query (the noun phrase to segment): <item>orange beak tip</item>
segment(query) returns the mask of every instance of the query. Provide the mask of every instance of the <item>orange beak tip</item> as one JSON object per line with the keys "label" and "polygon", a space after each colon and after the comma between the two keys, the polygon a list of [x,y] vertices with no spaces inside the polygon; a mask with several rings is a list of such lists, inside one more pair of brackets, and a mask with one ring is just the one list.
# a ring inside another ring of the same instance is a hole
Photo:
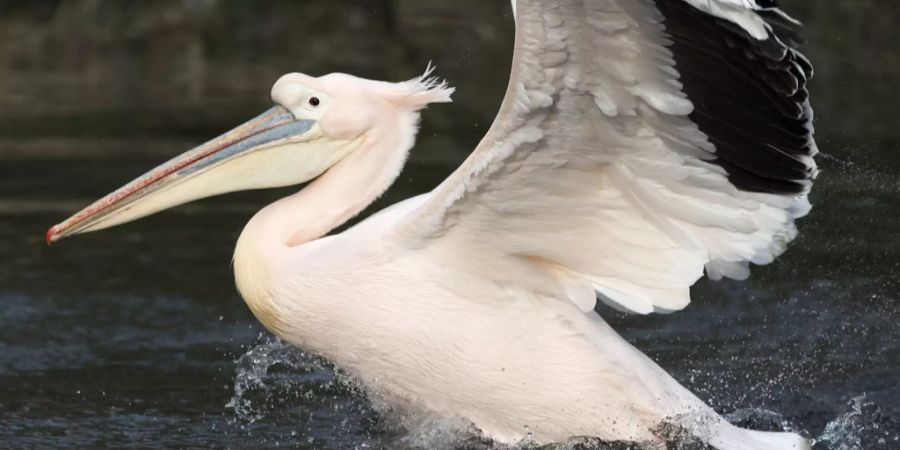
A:
{"label": "orange beak tip", "polygon": [[48,246],[52,245],[56,238],[57,226],[55,225],[50,227],[47,231],[45,235],[45,241]]}

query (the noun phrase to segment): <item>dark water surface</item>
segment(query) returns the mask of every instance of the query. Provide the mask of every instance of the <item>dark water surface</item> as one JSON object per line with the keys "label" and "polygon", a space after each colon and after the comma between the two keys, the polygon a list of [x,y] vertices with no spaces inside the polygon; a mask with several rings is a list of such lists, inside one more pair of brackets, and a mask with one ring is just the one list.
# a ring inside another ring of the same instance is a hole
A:
{"label": "dark water surface", "polygon": [[[293,190],[235,194],[182,207],[126,226],[44,246],[45,228],[160,162],[268,107],[268,88],[280,73],[296,70],[317,74],[335,70],[394,80],[413,77],[431,59],[458,89],[457,102],[428,109],[416,153],[395,187],[369,211],[432,188],[464,158],[490,123],[505,87],[512,33],[505,2],[322,1],[250,3],[219,1],[135,2],[128,9],[113,1],[0,2],[0,304],[0,448],[490,448],[492,444],[453,430],[455,424],[421,417],[398,418],[377,414],[365,396],[324,362],[275,340],[257,324],[235,291],[229,262],[239,229],[260,207]],[[699,282],[689,308],[675,315],[644,317],[604,314],[623,335],[733,421],[758,428],[796,430],[815,438],[822,449],[898,449],[900,445],[900,130],[895,83],[900,78],[899,13],[890,1],[828,2],[782,1],[809,24],[809,54],[819,69],[812,96],[818,113],[822,174],[811,197],[814,208],[789,251],[773,265],[756,268],[749,282]]]}

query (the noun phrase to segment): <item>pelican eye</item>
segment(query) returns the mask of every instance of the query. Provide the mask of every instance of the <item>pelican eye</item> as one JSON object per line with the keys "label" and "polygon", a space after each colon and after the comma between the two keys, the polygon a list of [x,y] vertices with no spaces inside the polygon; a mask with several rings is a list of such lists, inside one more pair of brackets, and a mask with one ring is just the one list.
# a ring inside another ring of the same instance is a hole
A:
{"label": "pelican eye", "polygon": [[315,107],[319,106],[321,102],[319,98],[314,96],[308,99],[308,104],[313,107]]}

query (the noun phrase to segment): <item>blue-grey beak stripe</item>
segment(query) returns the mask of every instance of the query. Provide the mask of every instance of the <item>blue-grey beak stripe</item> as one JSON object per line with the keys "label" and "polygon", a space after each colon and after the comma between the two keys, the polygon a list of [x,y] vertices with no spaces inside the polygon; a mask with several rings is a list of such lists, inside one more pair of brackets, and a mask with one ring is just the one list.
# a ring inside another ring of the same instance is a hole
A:
{"label": "blue-grey beak stripe", "polygon": [[[235,143],[211,155],[198,163],[188,166],[181,170],[178,174],[183,175],[189,174],[206,168],[219,162],[230,158],[249,149],[292,136],[302,134],[310,130],[314,125],[316,121],[308,120],[296,120],[282,125],[276,125],[272,128]],[[278,122],[278,118],[275,118],[260,125],[261,128],[265,128],[265,125]]]}

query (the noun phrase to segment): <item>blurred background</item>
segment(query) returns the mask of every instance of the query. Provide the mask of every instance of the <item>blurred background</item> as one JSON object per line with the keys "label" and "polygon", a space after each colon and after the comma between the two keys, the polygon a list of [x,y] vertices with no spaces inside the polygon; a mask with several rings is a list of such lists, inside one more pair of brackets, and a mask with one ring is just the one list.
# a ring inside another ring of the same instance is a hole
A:
{"label": "blurred background", "polygon": [[[235,238],[252,213],[292,189],[235,194],[190,205],[103,233],[81,236],[49,249],[42,242],[46,228],[157,164],[269,108],[269,87],[283,73],[297,71],[317,75],[335,71],[393,81],[416,77],[431,60],[457,91],[454,104],[433,106],[425,112],[418,146],[397,184],[370,211],[432,188],[463,160],[490,125],[506,87],[514,32],[508,1],[366,0],[243,1],[239,0],[0,0],[0,447],[287,447],[322,448],[438,446],[416,440],[436,429],[404,431],[372,411],[364,396],[323,362],[274,340],[258,326],[236,293],[229,264]],[[900,119],[897,88],[900,73],[900,5],[894,0],[781,0],[782,7],[807,25],[805,52],[817,67],[811,89],[823,170],[811,198],[816,208],[800,223],[801,235],[785,256],[744,283],[699,283],[689,310],[670,317],[629,317],[608,313],[612,325],[694,391],[739,423],[773,429],[794,428],[818,439],[818,448],[900,448],[900,178]],[[445,446],[490,445],[441,436]]]}

